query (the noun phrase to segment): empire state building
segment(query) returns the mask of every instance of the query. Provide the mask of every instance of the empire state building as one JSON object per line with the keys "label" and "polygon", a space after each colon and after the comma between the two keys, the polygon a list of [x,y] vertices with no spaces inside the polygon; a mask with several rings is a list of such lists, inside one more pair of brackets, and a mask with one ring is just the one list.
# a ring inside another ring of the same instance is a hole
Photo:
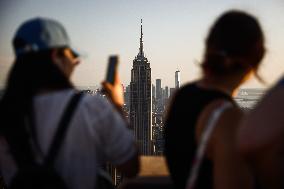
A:
{"label": "empire state building", "polygon": [[152,155],[152,151],[151,122],[152,118],[151,101],[151,72],[150,63],[144,54],[143,47],[143,39],[142,22],[141,18],[141,27],[140,46],[138,54],[133,61],[133,67],[131,71],[130,94],[130,123],[133,128],[136,141],[138,145],[141,154],[146,155]]}

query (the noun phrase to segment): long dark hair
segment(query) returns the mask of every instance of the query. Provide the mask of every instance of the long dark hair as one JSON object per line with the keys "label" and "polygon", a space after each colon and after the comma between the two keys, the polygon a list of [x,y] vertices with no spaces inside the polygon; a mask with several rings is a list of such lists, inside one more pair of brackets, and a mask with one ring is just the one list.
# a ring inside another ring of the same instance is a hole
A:
{"label": "long dark hair", "polygon": [[[222,14],[213,25],[210,31],[206,40],[206,46],[204,60],[202,64],[203,72],[208,72],[214,75],[224,75],[233,73],[233,72],[245,69],[249,67],[254,69],[256,71],[259,65],[261,60],[264,53],[264,36],[258,20],[254,17],[242,11],[235,10],[231,10]],[[253,61],[244,62],[240,61],[235,61],[241,57],[251,57],[255,57]]]}
{"label": "long dark hair", "polygon": [[[32,154],[30,148],[27,144],[31,134],[28,131],[26,123],[32,109],[32,102],[33,98],[39,91],[48,90],[56,90],[72,88],[73,87],[68,78],[66,78],[56,65],[52,62],[51,55],[51,50],[26,54],[17,57],[11,69],[8,77],[5,91],[0,103],[0,135],[6,138],[12,151],[13,149],[15,154],[26,154],[25,158],[30,159],[28,154]],[[58,52],[63,52],[63,49],[58,49]]]}

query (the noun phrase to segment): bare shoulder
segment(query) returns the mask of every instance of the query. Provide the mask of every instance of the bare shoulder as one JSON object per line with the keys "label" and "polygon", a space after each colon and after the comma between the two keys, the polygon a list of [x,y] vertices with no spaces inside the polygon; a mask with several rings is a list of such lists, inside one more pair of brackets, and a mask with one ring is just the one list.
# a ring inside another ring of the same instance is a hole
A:
{"label": "bare shoulder", "polygon": [[[214,130],[213,131],[210,138],[207,150],[207,155],[211,156],[213,148],[214,148],[215,144],[224,144],[228,145],[234,143],[235,141],[235,137],[239,124],[240,121],[243,115],[242,111],[235,105],[231,104],[233,105],[229,107],[224,110],[220,115],[216,121]],[[221,100],[216,100],[209,104],[202,112],[198,119],[196,133],[196,140],[199,141],[201,137],[201,135],[215,111],[219,108],[226,102],[228,102],[227,100],[219,99]]]}
{"label": "bare shoulder", "polygon": [[[217,120],[216,125],[218,125],[218,129],[228,129],[232,127],[233,126],[237,126],[237,124],[235,123],[239,122],[243,115],[243,113],[237,105],[231,104],[233,105],[227,108],[222,112]],[[228,101],[223,99],[219,99],[214,101],[208,105],[207,106],[202,112],[198,119],[197,126],[197,130],[201,131],[200,132],[207,126],[208,122],[211,118],[214,112],[218,109],[225,103],[232,103],[230,102]],[[229,125],[229,126],[226,125],[230,124]]]}

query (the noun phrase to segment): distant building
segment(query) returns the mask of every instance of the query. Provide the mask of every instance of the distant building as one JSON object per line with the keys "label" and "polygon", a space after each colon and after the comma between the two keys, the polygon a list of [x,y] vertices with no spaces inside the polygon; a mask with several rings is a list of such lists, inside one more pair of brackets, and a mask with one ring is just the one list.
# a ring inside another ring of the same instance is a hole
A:
{"label": "distant building", "polygon": [[129,121],[129,117],[130,103],[130,85],[129,85],[125,87],[124,96],[125,101],[124,108],[123,108],[125,112],[127,118]]}
{"label": "distant building", "polygon": [[175,73],[175,86],[176,90],[178,88],[180,88],[180,72],[178,69]]}
{"label": "distant building", "polygon": [[167,85],[164,90],[163,99],[163,104],[165,110],[166,108],[168,103],[169,97],[169,89]]}
{"label": "distant building", "polygon": [[85,90],[80,91],[86,94],[93,94],[93,91],[89,89],[87,89]]}
{"label": "distant building", "polygon": [[156,88],[154,84],[152,84],[152,110],[153,112],[156,108]]}
{"label": "distant building", "polygon": [[158,125],[158,124],[154,126],[153,127],[153,131],[154,147],[154,154],[157,155],[163,155],[164,149],[164,129],[163,125]]}
{"label": "distant building", "polygon": [[155,85],[152,84],[152,97],[153,99],[156,98],[156,89]]}
{"label": "distant building", "polygon": [[138,54],[133,61],[133,67],[131,71],[130,94],[130,124],[134,131],[135,138],[139,148],[140,153],[143,155],[152,155],[152,138],[151,121],[152,123],[151,94],[152,87],[151,84],[151,72],[150,63],[144,55],[143,48],[143,41],[142,22],[141,18],[141,32],[139,53]]}
{"label": "distant building", "polygon": [[240,107],[242,109],[245,111],[249,111],[249,110],[253,109],[256,104],[261,98],[265,93],[266,91],[265,89],[261,89],[257,88],[258,89],[250,88],[248,89],[240,89],[237,95],[234,99]]}
{"label": "distant building", "polygon": [[168,98],[169,96],[169,89],[167,85],[165,88],[165,98]]}
{"label": "distant building", "polygon": [[156,110],[161,111],[162,109],[163,95],[163,91],[161,85],[161,79],[156,79],[156,102],[155,100],[156,104]]}
{"label": "distant building", "polygon": [[162,97],[162,90],[161,83],[161,79],[156,79],[156,99],[161,99]]}

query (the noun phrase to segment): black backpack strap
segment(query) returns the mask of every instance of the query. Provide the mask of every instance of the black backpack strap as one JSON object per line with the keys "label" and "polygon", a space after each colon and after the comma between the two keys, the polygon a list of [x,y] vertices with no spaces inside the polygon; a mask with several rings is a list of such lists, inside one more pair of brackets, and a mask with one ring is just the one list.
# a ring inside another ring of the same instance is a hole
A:
{"label": "black backpack strap", "polygon": [[62,142],[65,137],[68,126],[75,111],[76,107],[78,104],[83,94],[81,91],[80,93],[76,93],[75,95],[71,97],[71,99],[65,109],[65,111],[58,125],[57,130],[49,148],[47,155],[44,162],[44,166],[48,166],[46,167],[52,166],[62,144]]}

